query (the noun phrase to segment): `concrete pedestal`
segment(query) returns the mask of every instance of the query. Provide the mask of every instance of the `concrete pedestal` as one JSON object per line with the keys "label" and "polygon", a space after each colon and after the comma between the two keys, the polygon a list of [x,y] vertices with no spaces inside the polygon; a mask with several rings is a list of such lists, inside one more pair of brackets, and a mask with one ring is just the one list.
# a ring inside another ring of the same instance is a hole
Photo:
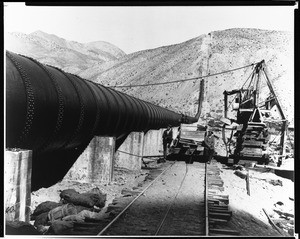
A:
{"label": "concrete pedestal", "polygon": [[113,166],[115,146],[115,138],[111,137],[101,137],[95,136],[85,150],[79,157],[73,165],[65,176],[63,180],[71,180],[90,183],[111,182],[113,179]]}
{"label": "concrete pedestal", "polygon": [[63,180],[70,180],[90,183],[109,182],[113,181],[113,171],[114,167],[118,167],[136,171],[141,170],[142,164],[141,158],[144,156],[152,156],[163,155],[162,134],[164,129],[148,131],[146,135],[142,132],[131,132],[115,153],[115,138],[109,137],[101,137],[95,136],[85,150],[79,157],[65,176]]}
{"label": "concrete pedestal", "polygon": [[140,170],[142,165],[142,161],[141,159],[143,155],[144,136],[144,132],[131,132],[123,143],[116,152],[115,157],[115,167],[118,167],[125,168],[129,170]]}
{"label": "concrete pedestal", "polygon": [[163,155],[162,135],[165,129],[161,129],[157,130],[149,130],[144,136],[143,156],[152,156]]}
{"label": "concrete pedestal", "polygon": [[30,218],[31,192],[31,183],[32,161],[32,150],[21,150],[13,151],[5,150],[4,167],[4,171],[5,204],[5,219],[11,221],[22,221],[29,222]]}

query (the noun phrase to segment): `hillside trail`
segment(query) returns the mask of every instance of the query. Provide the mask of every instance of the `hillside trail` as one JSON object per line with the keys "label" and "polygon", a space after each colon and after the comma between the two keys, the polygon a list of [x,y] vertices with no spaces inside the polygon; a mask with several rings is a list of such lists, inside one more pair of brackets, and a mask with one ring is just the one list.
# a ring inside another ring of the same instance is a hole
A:
{"label": "hillside trail", "polygon": [[212,40],[213,38],[211,34],[209,34],[202,39],[202,43],[200,47],[200,52],[201,50],[202,55],[201,55],[203,63],[202,66],[202,75],[206,75],[210,74],[209,63],[209,62],[211,55],[211,48]]}
{"label": "hillside trail", "polygon": [[[211,34],[209,34],[202,38],[202,42],[200,47],[201,57],[200,59],[201,63],[201,67],[199,67],[199,75],[205,76],[210,74],[210,65],[211,51],[211,47],[213,38]],[[201,115],[205,115],[211,111],[211,107],[209,101],[208,103],[209,85],[209,77],[205,77],[207,78],[203,78],[204,82],[203,100],[202,105],[202,111]]]}

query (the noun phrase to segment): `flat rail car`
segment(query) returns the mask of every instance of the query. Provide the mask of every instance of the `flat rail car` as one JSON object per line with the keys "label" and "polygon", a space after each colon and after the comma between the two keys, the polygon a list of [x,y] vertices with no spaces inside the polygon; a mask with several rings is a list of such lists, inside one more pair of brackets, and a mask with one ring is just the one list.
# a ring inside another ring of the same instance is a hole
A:
{"label": "flat rail car", "polygon": [[192,124],[181,124],[177,137],[173,140],[173,144],[170,148],[168,156],[178,160],[183,159],[188,163],[193,163],[193,161],[200,161],[205,160],[206,151],[203,145],[204,139],[206,135],[206,127],[200,125],[196,123]]}

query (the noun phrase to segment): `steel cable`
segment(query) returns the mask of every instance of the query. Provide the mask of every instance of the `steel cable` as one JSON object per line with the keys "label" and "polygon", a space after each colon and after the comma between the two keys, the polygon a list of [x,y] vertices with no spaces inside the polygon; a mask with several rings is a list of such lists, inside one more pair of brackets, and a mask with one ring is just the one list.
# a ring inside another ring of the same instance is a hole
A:
{"label": "steel cable", "polygon": [[231,72],[235,71],[252,66],[258,63],[252,63],[252,64],[237,68],[236,68],[229,70],[212,74],[208,74],[208,75],[191,78],[179,80],[172,81],[166,82],[155,83],[143,84],[134,85],[116,86],[110,86],[110,88],[124,88],[139,87],[152,86],[157,85],[170,84],[175,83],[188,81],[201,79],[209,77],[214,76]]}

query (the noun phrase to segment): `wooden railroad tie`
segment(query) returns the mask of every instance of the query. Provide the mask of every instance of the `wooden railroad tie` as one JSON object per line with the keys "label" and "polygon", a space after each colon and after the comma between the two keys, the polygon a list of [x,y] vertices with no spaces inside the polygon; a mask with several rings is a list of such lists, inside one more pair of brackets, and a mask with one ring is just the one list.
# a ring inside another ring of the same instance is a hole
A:
{"label": "wooden railroad tie", "polygon": [[209,185],[209,190],[212,190],[210,189],[215,190],[224,191],[224,187],[220,187],[215,185]]}
{"label": "wooden railroad tie", "polygon": [[219,181],[223,182],[223,180],[221,178],[217,177],[213,177],[213,179],[209,179],[209,181]]}
{"label": "wooden railroad tie", "polygon": [[125,189],[124,188],[121,192],[121,194],[125,196],[126,195],[127,196],[128,195],[129,196],[138,195],[142,192],[141,191],[137,191]]}
{"label": "wooden railroad tie", "polygon": [[211,198],[216,199],[214,198],[220,199],[218,198],[225,199],[229,199],[228,195],[223,195],[217,194],[219,195],[214,194],[210,195],[208,194],[209,197],[207,198]]}
{"label": "wooden railroad tie", "polygon": [[211,164],[207,166],[208,170],[207,177],[208,192],[207,190],[208,221],[209,225],[208,232],[210,236],[231,235],[239,235],[240,233],[236,230],[216,228],[215,227],[226,227],[226,225],[232,216],[232,211],[230,211],[228,206],[229,202],[229,196],[221,193],[224,191],[224,182],[220,176],[221,170],[216,166]]}
{"label": "wooden railroad tie", "polygon": [[209,204],[208,207],[209,210],[220,210],[229,211],[229,209],[227,205],[223,206],[224,205],[219,205]]}
{"label": "wooden railroad tie", "polygon": [[209,212],[209,216],[212,218],[223,219],[227,220],[225,219],[229,220],[231,218],[232,214],[232,212]]}
{"label": "wooden railroad tie", "polygon": [[220,207],[222,208],[218,207],[209,207],[209,209],[208,207],[209,211],[214,212],[212,211],[218,212],[216,211],[221,212],[229,212],[228,208],[224,208]]}
{"label": "wooden railroad tie", "polygon": [[210,229],[210,234],[211,236],[216,235],[239,235],[240,233],[238,231],[229,229],[221,229],[214,228]]}
{"label": "wooden railroad tie", "polygon": [[229,203],[229,199],[223,198],[209,198],[207,199],[211,202],[221,202],[226,204],[227,206]]}
{"label": "wooden railroad tie", "polygon": [[207,181],[211,182],[218,183],[224,183],[223,180],[215,179],[210,179]]}
{"label": "wooden railroad tie", "polygon": [[211,218],[210,220],[209,218],[209,223],[212,224],[222,224],[222,225],[227,223],[229,221],[224,219]]}
{"label": "wooden railroad tie", "polygon": [[219,205],[220,203],[220,201],[218,200],[208,200],[208,206],[211,205]]}
{"label": "wooden railroad tie", "polygon": [[208,182],[208,186],[211,187],[209,186],[214,186],[223,187],[223,183],[217,182]]}
{"label": "wooden railroad tie", "polygon": [[215,188],[216,189],[208,189],[208,193],[216,193],[220,194],[222,192],[220,190]]}
{"label": "wooden railroad tie", "polygon": [[210,209],[209,212],[214,213],[221,213],[230,214],[232,217],[232,211],[225,210],[221,209]]}

